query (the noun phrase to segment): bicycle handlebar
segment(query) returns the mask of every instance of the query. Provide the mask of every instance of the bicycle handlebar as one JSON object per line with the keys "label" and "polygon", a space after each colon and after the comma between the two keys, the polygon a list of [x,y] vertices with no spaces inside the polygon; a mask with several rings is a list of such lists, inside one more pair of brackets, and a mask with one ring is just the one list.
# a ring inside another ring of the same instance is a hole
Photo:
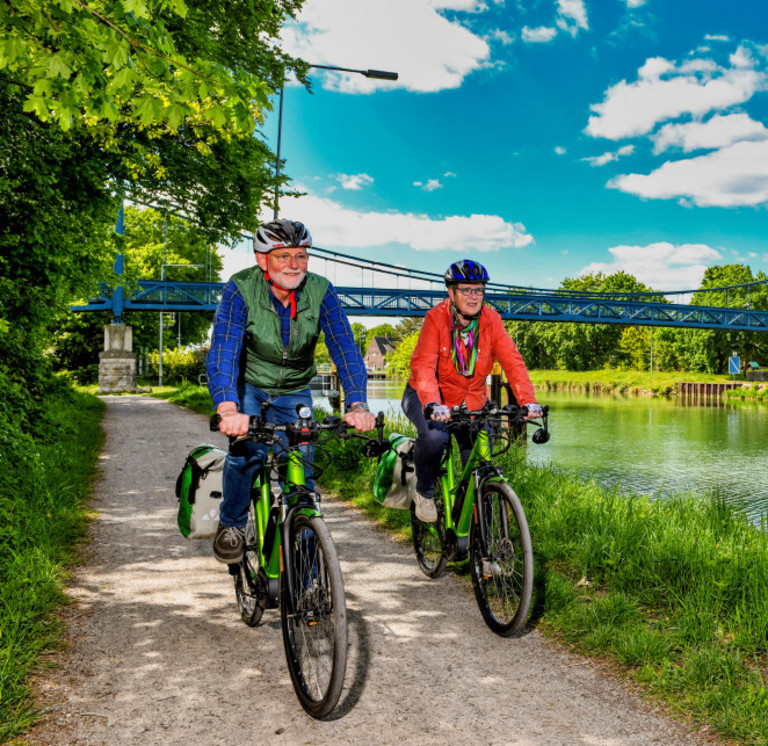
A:
{"label": "bicycle handlebar", "polygon": [[482,408],[477,410],[468,410],[465,404],[453,407],[451,411],[451,418],[447,425],[465,425],[471,422],[477,423],[506,418],[510,424],[523,424],[527,422],[536,422],[541,418],[541,426],[534,434],[532,440],[538,444],[546,443],[550,438],[548,423],[549,405],[542,406],[542,416],[528,420],[528,407],[511,404],[501,407],[495,402],[491,400]]}
{"label": "bicycle handlebar", "polygon": [[[280,425],[266,421],[263,415],[250,415],[248,433],[243,438],[271,445],[276,441],[279,433],[285,433],[288,437],[289,448],[317,443],[321,432],[328,432],[342,440],[354,437],[367,441],[361,452],[368,457],[377,457],[391,448],[390,442],[384,439],[384,412],[379,412],[376,417],[375,426],[377,433],[375,438],[358,433],[348,433],[355,428],[338,416],[328,415],[323,422],[319,423],[308,417],[300,417],[295,421]],[[221,416],[216,412],[210,418],[209,425],[211,432],[218,432]],[[297,407],[297,415],[301,406]]]}

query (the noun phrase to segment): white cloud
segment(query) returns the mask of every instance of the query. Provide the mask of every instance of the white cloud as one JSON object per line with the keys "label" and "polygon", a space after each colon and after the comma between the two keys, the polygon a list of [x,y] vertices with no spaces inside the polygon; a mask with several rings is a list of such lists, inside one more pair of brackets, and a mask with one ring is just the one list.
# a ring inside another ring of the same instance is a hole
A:
{"label": "white cloud", "polygon": [[537,43],[549,42],[557,35],[557,29],[550,27],[540,27],[532,28],[525,26],[522,30],[521,34],[524,42]]}
{"label": "white cloud", "polygon": [[575,37],[580,30],[589,30],[586,8],[584,4],[584,0],[557,0],[558,11],[556,23],[559,28]]}
{"label": "white cloud", "polygon": [[626,145],[613,152],[607,152],[599,156],[586,157],[581,160],[588,162],[593,166],[602,166],[610,162],[619,160],[621,157],[632,154],[635,149],[635,145]]}
{"label": "white cloud", "polygon": [[603,137],[614,140],[648,134],[658,123],[685,115],[701,118],[709,112],[744,103],[758,91],[765,88],[767,77],[765,71],[756,69],[758,62],[744,46],[729,58],[730,67],[724,67],[705,59],[691,59],[678,64],[662,58],[651,58],[638,70],[638,79],[630,84],[623,80],[608,89],[602,102],[591,106],[594,115],[590,117],[585,132],[594,137]]}
{"label": "white cloud", "polygon": [[285,26],[282,34],[285,51],[316,64],[326,64],[358,69],[377,69],[397,71],[400,76],[397,82],[371,80],[359,74],[314,71],[312,76],[322,77],[324,87],[351,93],[368,93],[378,89],[388,90],[399,86],[413,91],[428,92],[458,88],[470,73],[489,64],[490,50],[489,43],[458,22],[449,20],[440,12],[446,9],[479,13],[485,9],[485,4],[466,0],[390,0],[386,3],[375,0],[314,0],[304,6],[296,22]]}
{"label": "white cloud", "polygon": [[768,204],[768,140],[757,142],[739,142],[709,154],[678,161],[670,161],[648,174],[627,174],[618,176],[608,182],[608,187],[614,188],[646,198],[661,199],[681,198],[701,207],[717,206],[722,207],[755,206]]}
{"label": "white cloud", "polygon": [[334,177],[339,181],[343,189],[348,190],[358,191],[371,184],[374,183],[374,178],[369,175],[364,173],[350,175],[346,174],[338,174]]}
{"label": "white cloud", "polygon": [[510,34],[506,31],[501,29],[497,29],[492,32],[489,38],[495,41],[499,41],[502,45],[508,45],[514,43],[515,39],[515,36]]}
{"label": "white cloud", "polygon": [[330,199],[308,194],[283,204],[283,213],[299,217],[309,228],[317,244],[330,248],[363,248],[398,244],[416,251],[432,251],[449,250],[470,254],[474,252],[490,252],[523,247],[533,243],[533,238],[521,223],[511,223],[496,215],[456,215],[434,218],[423,214],[409,213],[364,211],[352,209]]}
{"label": "white cloud", "polygon": [[442,175],[446,178],[456,178],[457,174],[451,171],[447,171]]}
{"label": "white cloud", "polygon": [[708,41],[721,41],[725,42],[730,41],[730,37],[726,35],[717,35],[707,34],[704,38]]}
{"label": "white cloud", "polygon": [[690,122],[679,124],[672,123],[665,125],[650,138],[654,143],[654,153],[659,153],[673,147],[681,148],[685,152],[701,149],[715,149],[727,146],[739,141],[768,139],[768,129],[760,122],[754,120],[747,114],[739,113],[727,115],[715,115],[705,122]]}
{"label": "white cloud", "polygon": [[418,187],[425,191],[429,192],[434,191],[443,187],[443,186],[438,179],[429,179],[426,183],[418,181],[414,182],[414,186]]}
{"label": "white cloud", "polygon": [[641,6],[644,5],[646,0],[626,0],[627,9],[628,8],[636,8]]}
{"label": "white cloud", "polygon": [[554,152],[558,155],[563,155],[567,152],[565,147],[561,146],[557,146],[554,148]]}
{"label": "white cloud", "polygon": [[676,245],[666,242],[657,242],[645,246],[631,245],[621,245],[608,249],[613,258],[611,262],[594,262],[580,270],[579,275],[601,272],[608,274],[624,271],[632,275],[641,282],[655,290],[682,290],[698,287],[708,266],[722,258],[719,252],[705,244],[688,244]]}

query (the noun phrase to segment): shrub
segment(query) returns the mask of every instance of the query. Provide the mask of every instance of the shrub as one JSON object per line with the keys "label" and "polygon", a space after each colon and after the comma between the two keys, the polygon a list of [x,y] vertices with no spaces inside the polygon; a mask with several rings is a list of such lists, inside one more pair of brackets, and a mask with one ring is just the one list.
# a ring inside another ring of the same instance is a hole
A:
{"label": "shrub", "polygon": [[[205,373],[205,362],[208,348],[190,349],[175,348],[163,350],[163,378],[166,383],[179,383],[191,381],[197,382],[200,375]],[[159,376],[159,352],[154,352],[147,356],[149,376]]]}

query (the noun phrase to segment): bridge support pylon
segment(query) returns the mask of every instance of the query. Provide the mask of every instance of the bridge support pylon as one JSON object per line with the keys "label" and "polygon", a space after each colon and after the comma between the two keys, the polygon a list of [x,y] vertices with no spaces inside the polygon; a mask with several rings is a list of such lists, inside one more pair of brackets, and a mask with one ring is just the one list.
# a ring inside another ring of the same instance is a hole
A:
{"label": "bridge support pylon", "polygon": [[132,349],[132,327],[121,323],[116,323],[105,326],[104,349],[100,354],[98,385],[98,393],[102,394],[127,392],[132,393],[137,392],[136,381],[136,356]]}

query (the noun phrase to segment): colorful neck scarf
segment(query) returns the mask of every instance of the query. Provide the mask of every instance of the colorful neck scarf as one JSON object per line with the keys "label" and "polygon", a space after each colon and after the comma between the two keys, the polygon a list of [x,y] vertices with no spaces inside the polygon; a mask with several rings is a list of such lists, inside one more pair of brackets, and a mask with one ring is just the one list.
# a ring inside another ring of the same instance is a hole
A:
{"label": "colorful neck scarf", "polygon": [[451,318],[451,348],[453,362],[456,369],[460,374],[470,378],[474,373],[477,356],[476,340],[478,329],[478,319],[473,319],[468,326],[462,328],[459,323],[455,307],[453,308]]}

